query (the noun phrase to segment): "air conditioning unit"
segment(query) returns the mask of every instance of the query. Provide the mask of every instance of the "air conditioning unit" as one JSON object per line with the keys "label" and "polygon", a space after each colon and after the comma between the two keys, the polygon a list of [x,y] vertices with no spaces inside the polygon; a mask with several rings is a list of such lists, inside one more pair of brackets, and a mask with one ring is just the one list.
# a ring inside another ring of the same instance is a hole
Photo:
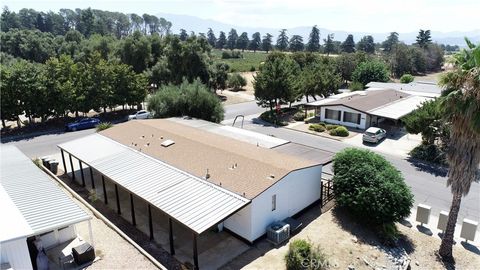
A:
{"label": "air conditioning unit", "polygon": [[289,239],[290,235],[290,225],[286,223],[282,222],[275,222],[273,223],[267,227],[267,240],[271,242],[276,245],[280,244],[285,241]]}

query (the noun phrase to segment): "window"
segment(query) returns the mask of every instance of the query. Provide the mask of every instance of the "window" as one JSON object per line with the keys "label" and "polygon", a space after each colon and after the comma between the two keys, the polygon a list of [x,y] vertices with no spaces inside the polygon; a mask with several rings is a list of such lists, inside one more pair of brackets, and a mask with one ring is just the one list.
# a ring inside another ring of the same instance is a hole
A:
{"label": "window", "polygon": [[328,119],[339,121],[341,121],[341,111],[337,110],[325,109],[325,118]]}
{"label": "window", "polygon": [[360,124],[361,115],[358,113],[344,112],[343,119],[344,122],[349,122],[351,123]]}
{"label": "window", "polygon": [[276,195],[273,195],[272,198],[272,211],[276,210]]}

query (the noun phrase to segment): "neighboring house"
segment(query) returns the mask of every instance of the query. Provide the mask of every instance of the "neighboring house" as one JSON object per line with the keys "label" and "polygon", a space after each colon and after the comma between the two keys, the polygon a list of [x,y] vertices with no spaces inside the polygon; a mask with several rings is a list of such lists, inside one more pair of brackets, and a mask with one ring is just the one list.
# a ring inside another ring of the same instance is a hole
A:
{"label": "neighboring house", "polygon": [[72,239],[76,238],[75,224],[85,221],[89,221],[91,217],[85,212],[66,194],[39,168],[26,156],[14,146],[7,146],[1,145],[1,152],[0,204],[2,213],[2,221],[0,225],[1,269],[33,269],[36,262],[34,240],[41,240],[42,245],[45,250]]}
{"label": "neighboring house", "polygon": [[328,123],[342,125],[353,128],[362,129],[366,129],[371,126],[377,126],[384,121],[388,119],[396,123],[402,117],[410,113],[424,102],[433,98],[420,95],[414,95],[401,91],[389,89],[372,89],[374,90],[357,91],[335,95],[325,99],[306,104],[306,107],[315,108],[316,115],[320,118],[320,121]]}
{"label": "neighboring house", "polygon": [[381,90],[390,89],[400,91],[412,95],[428,97],[433,98],[441,96],[442,88],[435,83],[431,82],[423,82],[419,81],[417,82],[413,82],[406,84],[400,83],[386,82],[371,82],[366,85],[367,90]]}
{"label": "neighboring house", "polygon": [[[279,146],[288,142],[236,128],[228,128],[196,122],[190,126],[169,119],[154,119],[142,121],[132,121],[120,124],[96,134],[59,145],[63,153],[70,154],[125,189],[131,194],[146,201],[149,207],[155,207],[168,216],[172,220],[185,226],[194,232],[194,237],[213,227],[225,228],[249,242],[253,242],[266,233],[267,226],[273,222],[293,216],[320,199],[322,166],[331,160],[331,153],[324,152],[323,162],[313,161],[290,156],[262,146],[273,147]],[[145,172],[158,172],[151,175]]]}

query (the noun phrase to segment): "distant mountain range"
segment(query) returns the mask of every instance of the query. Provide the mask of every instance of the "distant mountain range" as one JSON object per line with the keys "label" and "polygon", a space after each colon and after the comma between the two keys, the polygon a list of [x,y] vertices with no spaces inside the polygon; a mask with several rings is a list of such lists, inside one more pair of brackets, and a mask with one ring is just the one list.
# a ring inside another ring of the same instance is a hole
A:
{"label": "distant mountain range", "polygon": [[[242,32],[247,32],[250,38],[254,32],[260,32],[262,36],[266,33],[270,33],[275,37],[282,27],[280,25],[278,29],[273,28],[257,27],[246,27],[224,23],[210,19],[203,19],[195,16],[160,13],[157,15],[166,19],[172,22],[172,33],[179,33],[180,28],[189,31],[193,31],[196,33],[206,33],[210,27],[218,38],[219,31],[229,32],[231,28],[236,29],[238,34]],[[462,47],[465,46],[464,37],[467,37],[475,43],[480,43],[480,29],[464,32],[461,31],[445,32],[431,30],[432,41],[442,44],[458,45]],[[325,38],[327,34],[334,33],[334,40],[344,41],[349,34],[353,35],[356,42],[366,35],[372,35],[377,43],[385,40],[389,33],[354,32],[326,29],[318,25],[321,33],[321,39]],[[307,42],[312,26],[301,26],[287,29],[288,36],[296,34],[304,37],[304,41]],[[410,32],[406,33],[399,33],[399,39],[408,44],[414,43],[418,32]]]}

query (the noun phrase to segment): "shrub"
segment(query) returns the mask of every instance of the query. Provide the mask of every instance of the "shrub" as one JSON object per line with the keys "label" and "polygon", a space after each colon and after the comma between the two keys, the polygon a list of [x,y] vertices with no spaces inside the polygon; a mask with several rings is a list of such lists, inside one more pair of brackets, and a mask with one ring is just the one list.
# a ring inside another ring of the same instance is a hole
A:
{"label": "shrub", "polygon": [[346,137],[349,135],[349,132],[347,128],[343,126],[339,126],[334,129],[329,130],[329,134],[333,136]]}
{"label": "shrub", "polygon": [[113,126],[113,124],[109,122],[101,122],[103,123],[99,123],[99,124],[96,128],[96,130],[97,132],[108,129],[109,128]]}
{"label": "shrub", "polygon": [[414,78],[415,77],[410,74],[405,74],[401,76],[400,81],[400,82],[404,84],[409,84],[407,83],[413,82]]}
{"label": "shrub", "polygon": [[289,124],[287,123],[279,120],[277,115],[275,111],[266,111],[260,115],[260,119],[261,119],[272,124],[280,126],[285,126]]}
{"label": "shrub", "polygon": [[234,73],[228,77],[228,87],[233,88],[233,90],[237,91],[241,89],[245,86],[247,85],[246,79],[238,73]]}
{"label": "shrub", "polygon": [[410,215],[410,210],[413,205],[413,196],[409,188],[405,183],[403,178],[399,171],[383,157],[368,150],[352,148],[348,148],[335,155],[333,167],[335,173],[333,180],[335,191],[335,197],[337,205],[345,208],[360,220],[375,225],[382,225],[400,221]]}
{"label": "shrub", "polygon": [[441,148],[434,144],[428,144],[422,143],[410,151],[409,155],[412,158],[437,164],[442,165],[447,165],[446,154]]}
{"label": "shrub", "polygon": [[379,229],[379,237],[383,244],[391,246],[395,245],[400,236],[400,233],[397,228],[395,223],[387,223],[382,225],[381,225]]}
{"label": "shrub", "polygon": [[363,84],[359,82],[352,82],[351,84],[350,82],[349,89],[352,91],[364,90],[365,88]]}
{"label": "shrub", "polygon": [[327,130],[337,129],[336,128],[340,126],[338,125],[326,124],[325,126]]}
{"label": "shrub", "polygon": [[385,63],[375,60],[364,62],[359,64],[352,74],[352,81],[360,82],[362,85],[366,85],[370,82],[387,82],[389,79],[389,72]]}
{"label": "shrub", "polygon": [[154,118],[164,118],[189,115],[189,116],[206,120],[218,123],[223,120],[224,114],[224,110],[220,100],[216,95],[212,93],[208,87],[202,84],[200,80],[196,80],[190,83],[186,80],[179,85],[167,85],[163,86],[154,94],[148,98],[147,103],[148,110],[153,113]]}
{"label": "shrub", "polygon": [[256,71],[256,69],[253,65],[252,67],[251,65],[250,72],[252,72]]}
{"label": "shrub", "polygon": [[311,130],[317,132],[321,132],[325,131],[325,126],[320,124],[312,124],[309,126],[309,130]]}
{"label": "shrub", "polygon": [[318,246],[313,247],[311,242],[301,239],[297,239],[292,241],[289,245],[289,249],[285,257],[286,267],[288,270],[319,269],[328,269],[329,265],[326,255],[322,252]]}
{"label": "shrub", "polygon": [[299,111],[297,112],[293,115],[293,119],[296,121],[303,121],[305,118],[305,112],[303,111]]}
{"label": "shrub", "polygon": [[223,51],[222,54],[222,59],[236,59],[243,58],[242,54],[238,51],[230,51],[232,52],[227,51]]}

